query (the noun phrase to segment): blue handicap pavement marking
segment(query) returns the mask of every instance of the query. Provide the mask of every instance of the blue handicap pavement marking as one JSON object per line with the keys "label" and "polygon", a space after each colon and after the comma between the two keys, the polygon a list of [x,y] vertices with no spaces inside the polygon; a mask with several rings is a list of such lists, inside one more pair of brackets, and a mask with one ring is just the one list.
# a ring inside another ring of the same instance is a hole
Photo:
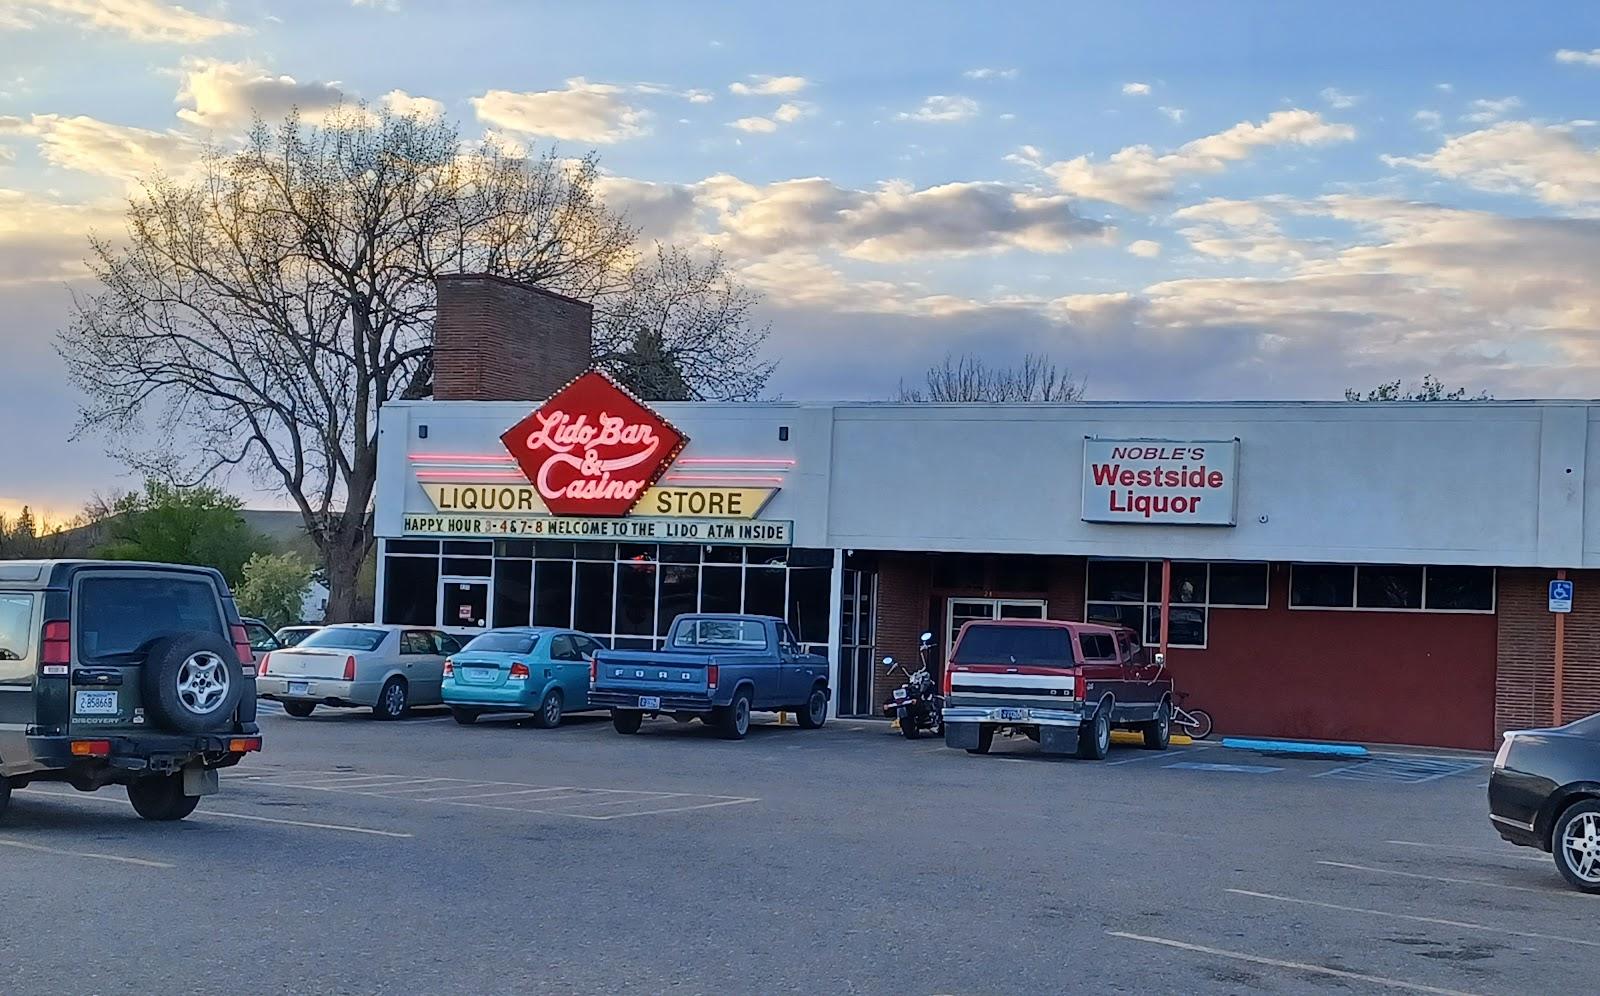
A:
{"label": "blue handicap pavement marking", "polygon": [[1279,767],[1254,765],[1196,762],[1180,762],[1163,766],[1169,769],[1176,769],[1219,772],[1261,774],[1277,772],[1283,770]]}
{"label": "blue handicap pavement marking", "polygon": [[1332,769],[1312,776],[1361,781],[1409,784],[1420,784],[1475,770],[1483,766],[1480,761],[1421,757],[1380,757],[1372,760]]}

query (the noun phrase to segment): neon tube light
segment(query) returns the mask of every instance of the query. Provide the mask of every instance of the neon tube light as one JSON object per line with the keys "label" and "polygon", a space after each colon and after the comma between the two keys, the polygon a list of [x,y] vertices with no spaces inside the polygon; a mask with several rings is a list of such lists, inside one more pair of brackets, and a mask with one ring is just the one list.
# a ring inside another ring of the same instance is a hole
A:
{"label": "neon tube light", "polygon": [[408,454],[409,459],[414,462],[450,462],[473,463],[511,463],[515,461],[509,456],[474,454],[418,453]]}
{"label": "neon tube light", "polygon": [[689,474],[669,473],[663,479],[670,482],[687,482],[696,481],[700,482],[739,483],[763,483],[780,484],[784,483],[784,478],[776,476],[764,476],[733,474]]}
{"label": "neon tube light", "polygon": [[693,457],[689,458],[680,458],[676,463],[688,465],[743,465],[779,467],[791,467],[795,465],[796,460],[788,458],[727,458],[705,457]]}
{"label": "neon tube light", "polygon": [[512,481],[528,483],[526,476],[519,471],[460,471],[438,470],[422,470],[415,473],[417,480],[452,482],[499,481]]}

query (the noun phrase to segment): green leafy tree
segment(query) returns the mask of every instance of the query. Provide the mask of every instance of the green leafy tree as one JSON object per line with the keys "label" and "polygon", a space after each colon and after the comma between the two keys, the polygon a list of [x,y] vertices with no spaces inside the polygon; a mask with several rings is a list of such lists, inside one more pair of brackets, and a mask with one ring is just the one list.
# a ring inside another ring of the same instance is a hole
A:
{"label": "green leafy tree", "polygon": [[256,553],[244,565],[242,571],[243,578],[234,591],[241,614],[261,619],[274,629],[302,621],[302,609],[313,580],[312,565],[296,553],[275,554]]}
{"label": "green leafy tree", "polygon": [[1447,389],[1439,379],[1431,374],[1426,374],[1416,388],[1404,386],[1400,379],[1380,384],[1364,393],[1352,387],[1345,390],[1345,400],[1350,402],[1429,401],[1482,401],[1493,400],[1492,395],[1485,391],[1469,396],[1466,388]]}
{"label": "green leafy tree", "polygon": [[179,487],[153,479],[147,480],[142,491],[119,496],[112,502],[111,517],[105,521],[106,541],[97,554],[108,559],[190,564],[217,568],[233,586],[241,580],[245,563],[255,554],[267,550],[268,542],[250,529],[240,514],[240,499],[208,486]]}
{"label": "green leafy tree", "polygon": [[39,521],[28,506],[23,506],[15,516],[10,517],[0,514],[0,559],[20,559],[56,557],[65,555],[67,546],[63,527],[59,525],[51,526]]}

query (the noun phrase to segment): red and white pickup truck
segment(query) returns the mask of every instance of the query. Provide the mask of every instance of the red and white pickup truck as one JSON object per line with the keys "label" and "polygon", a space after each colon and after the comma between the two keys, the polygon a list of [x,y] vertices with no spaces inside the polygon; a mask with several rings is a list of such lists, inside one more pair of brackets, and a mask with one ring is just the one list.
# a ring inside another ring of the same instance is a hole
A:
{"label": "red and white pickup truck", "polygon": [[1158,655],[1151,655],[1127,627],[1045,620],[975,620],[962,626],[945,670],[945,745],[979,754],[989,751],[996,730],[1009,727],[1038,742],[1043,752],[1099,760],[1107,755],[1112,727],[1142,731],[1147,749],[1166,750],[1171,728],[1173,683]]}

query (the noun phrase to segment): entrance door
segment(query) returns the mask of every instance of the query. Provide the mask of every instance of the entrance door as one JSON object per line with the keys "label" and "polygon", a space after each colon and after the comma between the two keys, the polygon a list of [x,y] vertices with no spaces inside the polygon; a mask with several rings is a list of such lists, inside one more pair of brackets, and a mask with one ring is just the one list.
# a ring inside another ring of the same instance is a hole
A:
{"label": "entrance door", "polygon": [[487,629],[489,623],[490,583],[483,579],[441,578],[441,609],[440,626],[451,629]]}
{"label": "entrance door", "polygon": [[968,621],[995,619],[1043,619],[1046,615],[1047,604],[1044,600],[953,597],[947,600],[946,613],[946,635],[945,654],[947,658],[962,625]]}

